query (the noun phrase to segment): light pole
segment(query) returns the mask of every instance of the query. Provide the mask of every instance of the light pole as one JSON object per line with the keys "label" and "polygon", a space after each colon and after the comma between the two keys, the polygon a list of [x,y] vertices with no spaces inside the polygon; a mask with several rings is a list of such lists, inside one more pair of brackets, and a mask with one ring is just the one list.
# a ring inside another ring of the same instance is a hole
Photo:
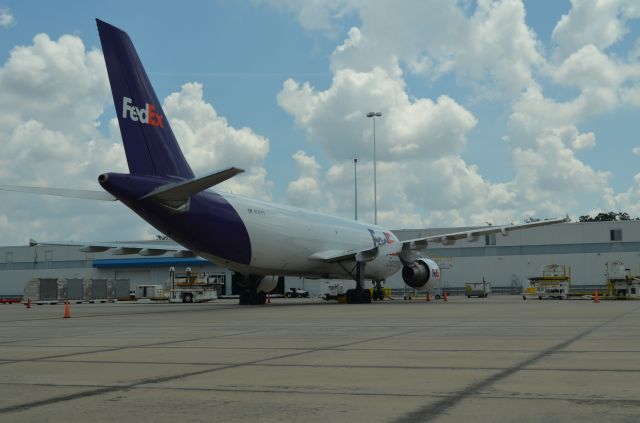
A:
{"label": "light pole", "polygon": [[377,196],[376,165],[376,149],[375,126],[375,118],[382,116],[381,112],[370,112],[366,114],[366,118],[373,118],[373,144],[374,148],[373,153],[373,158],[374,170],[373,174],[374,180],[374,224],[378,225],[377,224]]}
{"label": "light pole", "polygon": [[357,157],[353,157],[354,169],[354,194],[355,214],[355,219],[357,222],[358,218],[357,195],[357,161],[358,161]]}

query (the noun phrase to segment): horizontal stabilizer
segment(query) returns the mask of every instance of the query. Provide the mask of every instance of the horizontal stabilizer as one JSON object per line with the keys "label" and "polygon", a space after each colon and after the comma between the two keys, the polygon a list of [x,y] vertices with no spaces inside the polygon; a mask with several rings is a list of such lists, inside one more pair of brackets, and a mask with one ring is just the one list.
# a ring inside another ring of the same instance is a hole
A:
{"label": "horizontal stabilizer", "polygon": [[194,194],[205,190],[211,187],[221,183],[241,173],[245,170],[233,167],[201,177],[181,182],[164,185],[159,187],[139,199],[153,198],[162,201],[182,201],[187,199]]}
{"label": "horizontal stabilizer", "polygon": [[38,187],[15,186],[11,185],[0,185],[0,190],[18,192],[46,195],[59,196],[64,197],[84,199],[106,201],[114,201],[117,199],[106,191],[97,191],[73,189]]}

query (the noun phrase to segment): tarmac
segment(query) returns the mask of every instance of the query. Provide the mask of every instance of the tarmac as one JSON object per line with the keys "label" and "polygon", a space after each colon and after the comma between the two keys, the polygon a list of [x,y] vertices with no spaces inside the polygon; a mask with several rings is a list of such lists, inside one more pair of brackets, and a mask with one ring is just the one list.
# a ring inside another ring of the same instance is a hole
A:
{"label": "tarmac", "polygon": [[71,304],[71,318],[63,319],[64,305],[0,305],[0,421],[17,422],[61,421],[66,422],[247,422],[329,422],[637,422],[640,415],[640,301],[524,301],[516,295],[484,298],[449,297],[449,302],[399,299],[380,303],[346,305],[314,299],[277,299],[264,306],[238,306],[231,299],[199,304]]}

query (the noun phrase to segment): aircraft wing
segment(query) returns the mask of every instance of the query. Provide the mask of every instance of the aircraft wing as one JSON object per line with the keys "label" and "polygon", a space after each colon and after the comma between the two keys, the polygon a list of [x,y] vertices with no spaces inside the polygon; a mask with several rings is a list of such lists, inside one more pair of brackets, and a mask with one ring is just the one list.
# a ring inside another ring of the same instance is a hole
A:
{"label": "aircraft wing", "polygon": [[107,201],[116,201],[115,197],[105,191],[97,191],[74,189],[40,187],[17,186],[11,185],[0,185],[0,190],[35,194],[48,195],[83,199]]}
{"label": "aircraft wing", "polygon": [[30,246],[42,245],[43,246],[73,246],[78,247],[80,251],[89,253],[102,252],[110,250],[112,254],[117,255],[159,256],[169,252],[173,252],[173,256],[179,258],[195,257],[196,254],[176,243],[162,242],[144,242],[138,243],[116,242],[101,242],[95,243],[66,241],[58,242],[38,242],[34,240],[29,241]]}
{"label": "aircraft wing", "polygon": [[313,261],[319,261],[328,263],[332,263],[350,260],[355,260],[363,262],[369,261],[375,259],[380,253],[380,247],[370,247],[365,249],[343,250],[327,250],[314,253],[309,256],[309,259]]}
{"label": "aircraft wing", "polygon": [[364,262],[375,259],[378,255],[389,254],[399,254],[402,261],[409,261],[416,257],[414,252],[426,249],[429,244],[434,244],[453,245],[457,240],[465,239],[471,242],[478,240],[480,236],[500,233],[505,237],[512,231],[567,222],[569,220],[568,216],[560,219],[552,219],[515,225],[493,226],[465,231],[442,234],[401,241],[400,247],[396,244],[386,244],[375,247],[367,247],[362,249],[344,250],[327,250],[314,253],[309,256],[309,260],[331,263],[353,260]]}
{"label": "aircraft wing", "polygon": [[568,222],[568,217],[557,219],[551,219],[521,224],[498,226],[493,226],[465,231],[441,234],[402,241],[403,245],[403,249],[420,250],[424,249],[430,244],[452,245],[458,240],[465,239],[470,242],[476,241],[482,236],[500,233],[504,236],[508,236],[509,232],[536,227]]}

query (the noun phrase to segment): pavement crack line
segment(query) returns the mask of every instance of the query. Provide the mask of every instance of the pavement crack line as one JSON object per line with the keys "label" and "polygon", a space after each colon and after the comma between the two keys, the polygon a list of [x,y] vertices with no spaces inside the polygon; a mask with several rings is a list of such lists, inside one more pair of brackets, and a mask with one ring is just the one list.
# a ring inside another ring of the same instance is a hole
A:
{"label": "pavement crack line", "polygon": [[463,400],[504,379],[540,360],[563,349],[591,333],[616,321],[630,314],[639,311],[640,307],[635,308],[635,309],[625,312],[602,323],[591,327],[562,342],[544,350],[521,362],[484,379],[465,388],[448,397],[434,403],[422,407],[406,414],[395,420],[396,423],[403,423],[426,422],[432,421],[437,418],[448,410],[457,405]]}
{"label": "pavement crack line", "polygon": [[[368,342],[376,341],[423,331],[425,329],[414,329],[412,330],[381,336],[374,337],[331,346],[315,348],[252,361],[205,369],[192,372],[154,378],[149,378],[123,385],[103,387],[71,394],[54,397],[0,408],[0,415],[13,412],[24,411],[34,408],[58,403],[78,399],[128,390],[151,384],[157,384],[220,371],[259,364],[273,360],[289,358],[320,351],[331,350],[338,348],[351,346]],[[449,326],[457,325],[458,323]]]}
{"label": "pavement crack line", "polygon": [[71,353],[61,354],[25,359],[14,359],[3,362],[0,362],[0,366],[5,365],[26,362],[36,362],[40,361],[44,362],[57,359],[66,358],[82,355],[87,355],[99,353],[119,351],[140,348],[150,348],[180,343],[215,339],[243,335],[260,332],[260,330],[249,330],[251,331],[236,332],[227,334],[203,337],[167,341],[138,345],[131,345],[120,347],[116,347],[104,348],[96,350],[75,352]]}
{"label": "pavement crack line", "polygon": [[[232,309],[237,306],[229,304],[222,305],[218,305],[214,308],[210,307],[193,308],[193,309],[186,310],[182,308],[169,309],[145,311],[137,311],[133,310],[129,312],[118,314],[119,318],[121,316],[127,317],[141,315],[163,314],[172,313],[181,313],[179,314],[222,311]],[[37,317],[20,319],[4,320],[0,320],[0,325],[3,326],[10,323],[21,323],[43,321],[50,321],[52,317],[44,316],[42,317]],[[98,314],[93,314],[75,315],[73,320],[81,320],[105,317],[113,317],[113,314],[103,313]]]}

